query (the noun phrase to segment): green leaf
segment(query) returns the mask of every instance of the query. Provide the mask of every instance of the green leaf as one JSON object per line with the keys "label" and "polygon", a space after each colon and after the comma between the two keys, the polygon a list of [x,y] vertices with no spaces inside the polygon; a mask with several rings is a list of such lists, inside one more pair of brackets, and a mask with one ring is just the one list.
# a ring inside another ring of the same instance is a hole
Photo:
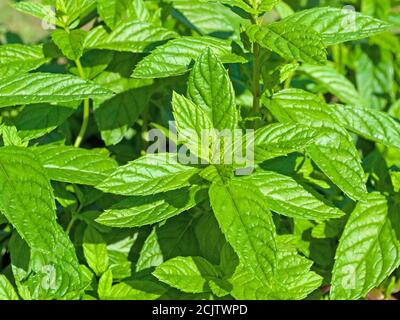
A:
{"label": "green leaf", "polygon": [[349,130],[367,139],[381,143],[389,147],[400,148],[400,123],[386,113],[368,108],[354,106],[338,105],[333,105],[331,109],[334,116],[339,120],[340,124],[344,126]]}
{"label": "green leaf", "polygon": [[298,254],[294,246],[289,243],[284,236],[280,236],[277,240],[278,249],[277,254],[277,265],[274,279],[265,286],[260,286],[259,280],[247,271],[243,266],[239,266],[233,277],[230,281],[233,286],[232,294],[236,299],[243,300],[298,300],[306,298],[309,294],[320,287],[322,280],[320,276],[310,270],[312,262]]}
{"label": "green leaf", "polygon": [[19,298],[14,288],[7,278],[3,275],[0,275],[0,300],[19,300]]}
{"label": "green leaf", "polygon": [[117,25],[127,16],[127,13],[130,8],[133,2],[129,0],[97,0],[97,9],[98,13],[101,18],[107,25],[110,29],[114,30]]}
{"label": "green leaf", "polygon": [[190,75],[188,86],[188,94],[192,101],[206,113],[212,122],[214,128],[221,130],[226,129],[235,129],[237,125],[238,115],[236,108],[235,93],[228,74],[220,60],[214,55],[209,47],[197,60]]}
{"label": "green leaf", "polygon": [[44,167],[51,180],[87,185],[95,185],[100,183],[108,177],[111,172],[115,171],[117,164],[115,160],[109,158],[108,154],[99,150],[88,150],[66,146],[49,145],[31,148]]}
{"label": "green leaf", "polygon": [[165,287],[155,282],[150,281],[146,280],[128,280],[114,285],[110,291],[108,296],[102,299],[109,300],[154,300],[158,298],[163,295],[166,291]]}
{"label": "green leaf", "polygon": [[384,110],[394,97],[393,96],[394,77],[395,71],[393,68],[393,60],[392,53],[388,50],[376,46],[372,47],[360,46],[355,51],[354,56],[357,87],[362,97],[368,106],[373,109]]}
{"label": "green leaf", "polygon": [[109,259],[107,249],[107,244],[104,240],[101,234],[91,227],[89,225],[85,230],[83,237],[83,244],[82,242],[83,252],[86,260],[91,269],[99,276],[105,272],[108,268],[109,264]]}
{"label": "green leaf", "polygon": [[141,114],[147,108],[152,93],[151,86],[136,88],[120,93],[110,99],[94,106],[95,119],[103,140],[107,146],[117,144],[123,140],[128,129],[135,124]]}
{"label": "green leaf", "polygon": [[83,48],[85,39],[87,35],[86,31],[79,29],[70,31],[66,31],[61,29],[57,29],[51,35],[54,42],[66,57],[71,60],[76,60],[80,58],[83,54]]}
{"label": "green leaf", "polygon": [[263,161],[275,157],[286,155],[295,152],[304,152],[306,147],[313,142],[318,135],[318,130],[307,126],[295,123],[275,123],[256,130],[254,137],[254,141],[256,156],[257,160]]}
{"label": "green leaf", "polygon": [[175,155],[171,154],[150,154],[131,162],[119,168],[104,181],[96,187],[103,192],[129,196],[137,196],[152,195],[163,192],[179,189],[190,185],[189,179],[200,171],[199,169],[192,167],[179,164]]}
{"label": "green leaf", "polygon": [[267,99],[263,98],[263,103],[272,113],[278,121],[284,123],[293,122],[308,126],[319,128],[321,126],[330,126],[331,123],[335,123],[335,119],[332,117],[328,106],[323,99],[315,95],[300,89],[285,89],[273,95],[272,99]]}
{"label": "green leaf", "polygon": [[221,229],[227,240],[238,256],[241,264],[246,271],[258,280],[260,287],[266,286],[273,279],[276,267],[276,256],[277,252],[276,243],[276,233],[271,213],[263,196],[257,189],[247,184],[232,181],[225,185],[212,184],[209,193],[212,207]]}
{"label": "green leaf", "polygon": [[224,63],[244,62],[243,58],[237,56],[231,53],[231,45],[230,41],[215,38],[206,36],[200,37],[196,36],[190,37],[186,36],[172,40],[165,44],[156,48],[153,52],[138,63],[134,71],[132,76],[136,78],[162,78],[181,75],[187,72],[192,61],[195,60],[209,47],[218,58]]}
{"label": "green leaf", "polygon": [[4,78],[0,78],[0,107],[28,104],[41,103],[59,103],[80,100],[87,98],[102,97],[112,96],[112,92],[93,83],[86,81],[74,76],[58,74],[44,73],[33,73]]}
{"label": "green leaf", "polygon": [[27,143],[22,141],[21,137],[19,135],[15,126],[2,124],[0,127],[0,135],[2,136],[3,140],[4,146],[17,146],[26,147]]}
{"label": "green leaf", "polygon": [[173,113],[176,123],[176,127],[179,139],[183,143],[197,156],[204,159],[209,159],[209,149],[211,142],[207,143],[204,142],[208,137],[213,135],[213,125],[209,117],[204,109],[195,104],[190,100],[174,92],[172,101]]}
{"label": "green leaf", "polygon": [[352,41],[368,37],[375,34],[385,31],[389,28],[389,24],[385,22],[363,14],[350,10],[327,7],[321,7],[300,11],[284,19],[284,21],[297,24],[300,23],[309,26],[321,35],[322,38],[325,45],[332,45],[348,41]]}
{"label": "green leaf", "polygon": [[156,268],[152,275],[156,276],[161,281],[184,292],[193,293],[209,292],[210,290],[207,286],[208,280],[218,279],[219,273],[213,265],[205,259],[201,257],[177,257],[165,262]]}
{"label": "green leaf", "polygon": [[75,109],[68,106],[44,104],[36,104],[25,107],[23,111],[19,113],[17,117],[14,121],[14,123],[22,140],[26,141],[36,139],[54,130],[68,119],[75,111]]}
{"label": "green leaf", "polygon": [[98,27],[92,30],[86,39],[84,47],[87,49],[99,49],[119,51],[138,53],[149,52],[152,46],[156,43],[179,37],[179,35],[173,31],[163,28],[154,26],[148,23],[142,22],[134,21],[132,22],[128,22],[124,24],[120,24],[115,30],[108,34],[104,27]]}
{"label": "green leaf", "polygon": [[266,202],[271,210],[285,216],[303,219],[320,221],[339,218],[345,214],[341,211],[331,205],[327,205],[325,200],[320,196],[311,193],[295,180],[291,177],[287,176],[271,171],[258,171],[250,176],[241,178],[241,181],[252,184],[257,187],[266,198]]}
{"label": "green leaf", "polygon": [[61,16],[64,25],[69,25],[73,23],[77,19],[85,17],[88,14],[95,8],[96,0],[56,0],[55,2],[52,0],[55,7],[58,12],[58,16]]}
{"label": "green leaf", "polygon": [[225,34],[230,38],[235,40],[239,40],[239,32],[241,23],[246,25],[247,21],[243,19],[221,3],[216,3],[219,1],[211,2],[207,2],[200,0],[175,0],[173,3],[173,7],[176,11],[173,12],[174,17],[189,28],[194,30],[202,35]]}
{"label": "green leaf", "polygon": [[[99,81],[99,77],[104,76],[109,72],[105,71],[111,62],[112,63],[113,59],[115,55],[113,51],[91,50],[84,53],[80,60],[85,78],[85,79],[94,81],[100,85],[103,84]],[[77,76],[81,77],[81,72],[75,64],[70,64],[68,69],[70,73]],[[111,90],[114,88],[108,88]]]}
{"label": "green leaf", "polygon": [[6,216],[8,220],[16,229],[19,234],[26,242],[32,250],[32,260],[38,259],[32,266],[33,270],[31,275],[26,280],[31,289],[31,293],[38,298],[61,297],[72,294],[76,295],[82,288],[80,269],[73,245],[57,222],[53,192],[49,181],[42,167],[31,151],[25,148],[17,147],[2,147],[0,151],[0,211]]}
{"label": "green leaf", "polygon": [[140,253],[140,255],[136,266],[136,270],[139,271],[160,265],[163,262],[178,256],[199,256],[200,254],[198,244],[196,239],[194,226],[195,222],[195,218],[190,214],[183,214],[167,220],[165,223],[154,227],[152,231],[145,241]]}
{"label": "green leaf", "polygon": [[[211,263],[215,265],[219,265],[222,260],[222,253],[225,249],[224,248],[225,246],[229,246],[226,241],[224,236],[221,231],[217,221],[212,211],[202,213],[200,217],[196,222],[195,227],[195,231],[196,237],[202,257],[209,261]],[[228,275],[231,270],[227,265],[226,268],[221,268],[221,271]],[[233,250],[229,253],[235,254]],[[229,262],[233,265],[233,260]]]}
{"label": "green leaf", "polygon": [[242,0],[207,0],[207,2],[211,2],[211,3],[215,2],[229,5],[230,6],[239,8],[243,10],[248,13],[252,14],[253,15],[257,14],[257,10],[253,9],[246,1]]}
{"label": "green leaf", "polygon": [[387,18],[390,13],[391,3],[391,1],[385,0],[378,2],[377,2],[370,0],[366,0],[362,2],[362,4],[361,9],[362,13],[372,16],[375,16],[381,18]]}
{"label": "green leaf", "polygon": [[255,42],[268,49],[275,52],[284,58],[290,60],[295,60],[313,64],[325,64],[327,60],[327,53],[321,38],[315,31],[305,25],[286,22],[275,22],[261,27],[255,25],[251,26],[247,29],[247,33],[252,41]]}
{"label": "green leaf", "polygon": [[100,299],[102,300],[107,298],[107,296],[110,296],[110,293],[112,289],[113,279],[113,275],[111,270],[110,269],[105,272],[102,275],[99,280],[98,287],[97,291]]}
{"label": "green leaf", "polygon": [[45,57],[42,45],[32,45],[12,44],[0,45],[0,73],[1,77],[7,77],[37,69],[37,68],[46,63],[51,59]]}
{"label": "green leaf", "polygon": [[147,22],[152,22],[156,24],[157,24],[160,12],[159,8],[156,12],[158,14],[156,14],[152,16],[148,8],[147,7],[145,0],[132,0],[134,1],[130,1],[129,9],[128,11],[127,18],[131,20],[137,20]]}
{"label": "green leaf", "polygon": [[365,174],[361,165],[361,160],[358,152],[353,143],[351,136],[347,133],[345,129],[337,125],[337,120],[332,115],[331,107],[321,99],[310,93],[297,89],[289,89],[280,92],[273,96],[272,100],[264,102],[268,108],[280,122],[289,123],[293,122],[312,127],[319,130],[319,136],[314,139],[314,143],[306,146],[306,152],[317,165],[331,180],[336,185],[351,198],[357,200],[363,197],[366,193],[366,188],[365,184],[366,178]]}
{"label": "green leaf", "polygon": [[331,66],[328,65],[324,66],[302,65],[299,70],[303,71],[319,84],[323,86],[327,91],[333,94],[341,100],[342,102],[355,105],[363,105],[364,101],[360,94],[351,82],[344,76]]}
{"label": "green leaf", "polygon": [[353,200],[358,200],[364,197],[367,192],[366,185],[366,176],[361,165],[361,160],[358,152],[354,145],[351,137],[346,131],[339,127],[324,128],[324,134],[317,139],[314,144],[307,147],[308,154],[326,176],[346,194]]}
{"label": "green leaf", "polygon": [[182,189],[154,195],[142,197],[130,197],[115,204],[99,216],[96,221],[107,226],[124,228],[127,227],[138,227],[156,223],[170,218],[190,209],[206,198],[205,189],[197,186],[186,189]]}
{"label": "green leaf", "polygon": [[21,1],[11,4],[17,10],[23,13],[28,14],[35,17],[40,19],[50,24],[55,24],[58,26],[62,26],[62,23],[56,18],[56,14],[52,7],[52,6],[39,3],[40,2],[26,1]]}
{"label": "green leaf", "polygon": [[258,10],[261,11],[269,11],[273,9],[280,1],[281,0],[251,0],[250,2],[256,3],[258,6]]}
{"label": "green leaf", "polygon": [[377,286],[395,270],[400,264],[400,244],[394,231],[392,223],[388,214],[387,200],[381,195],[376,192],[367,196],[358,204],[356,208],[350,216],[340,240],[336,254],[333,272],[331,296],[332,299],[358,299],[364,296],[372,289]]}

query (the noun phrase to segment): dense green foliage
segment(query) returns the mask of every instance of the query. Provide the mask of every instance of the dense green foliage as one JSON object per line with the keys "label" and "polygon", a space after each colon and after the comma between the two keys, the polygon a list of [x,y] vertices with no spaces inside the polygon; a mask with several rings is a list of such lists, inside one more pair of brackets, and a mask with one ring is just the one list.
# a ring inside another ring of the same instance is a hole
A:
{"label": "dense green foliage", "polygon": [[[36,43],[25,43],[5,27],[0,51],[0,299],[391,299],[400,289],[400,37],[400,0],[309,1],[303,0],[44,0],[12,2],[13,9],[33,17],[44,29],[44,38]],[[158,129],[168,137],[167,146],[184,146],[197,162],[183,161],[172,149],[150,155],[152,129]],[[241,131],[240,145],[230,153],[226,140],[222,145],[224,158],[216,149],[217,129],[233,135]],[[229,163],[224,156],[240,149],[254,153],[253,169],[234,157]],[[205,148],[197,143],[205,137],[211,138]],[[173,119],[176,125],[176,137],[168,128]]]}

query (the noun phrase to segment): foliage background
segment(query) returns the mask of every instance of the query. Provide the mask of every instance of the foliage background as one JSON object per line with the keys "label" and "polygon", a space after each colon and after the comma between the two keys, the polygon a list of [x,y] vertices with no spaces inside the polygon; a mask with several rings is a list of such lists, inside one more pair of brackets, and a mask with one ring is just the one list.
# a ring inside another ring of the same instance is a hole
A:
{"label": "foliage background", "polygon": [[[50,273],[41,269],[41,276],[35,279],[34,271],[28,282],[26,274],[22,277],[25,287],[17,283],[15,267],[29,262],[17,258],[12,262],[12,251],[31,257],[31,265],[36,258],[23,243],[11,225],[5,221],[0,228],[0,269],[22,298],[142,299],[213,299],[220,298],[231,299],[229,279],[237,263],[237,257],[223,236],[207,200],[185,213],[159,223],[149,223],[140,227],[118,229],[95,222],[99,215],[123,199],[122,195],[104,194],[90,187],[61,181],[51,182],[57,202],[58,222],[71,239],[80,263],[86,266],[82,272],[87,283],[85,294],[60,294],[64,287],[55,293],[50,290],[36,292],[32,289]],[[277,68],[271,72],[270,65],[265,64],[261,77],[267,93],[264,102],[274,93],[285,87],[302,89],[322,97],[329,103],[359,104],[362,100],[368,106],[400,119],[400,78],[399,59],[400,1],[296,1],[286,1],[295,11],[326,6],[341,8],[345,5],[354,5],[358,11],[392,23],[390,31],[360,40],[328,47],[328,55],[334,70],[333,81],[326,75],[320,76],[311,68],[303,68],[284,77]],[[84,68],[94,60],[95,65],[108,64],[109,74],[95,80],[101,84],[108,84],[112,89],[121,87],[120,100],[96,118],[104,121],[101,132],[93,110],[82,147],[89,149],[99,148],[122,165],[143,155],[147,144],[145,138],[148,130],[159,125],[166,126],[173,117],[171,103],[173,90],[180,94],[186,94],[188,75],[160,79],[132,80],[130,76],[136,64],[147,55],[118,51],[112,55],[103,53],[86,57]],[[308,157],[292,154],[268,161],[264,166],[270,170],[295,177],[319,199],[330,206],[342,210],[347,216],[335,220],[318,221],[273,215],[279,236],[283,236],[282,247],[286,245],[295,251],[307,267],[302,279],[292,287],[318,284],[314,274],[321,276],[321,283],[306,294],[300,290],[271,297],[288,298],[328,299],[337,246],[348,218],[356,209],[356,201],[347,196],[314,165]],[[400,174],[400,150],[392,147],[400,136],[398,124],[392,137],[372,140],[351,134],[368,178],[367,186],[370,193],[378,192],[388,197],[394,225],[398,233]],[[18,12],[9,6],[10,0],[0,0],[0,37],[2,44],[19,43],[32,44],[51,41],[50,32],[43,29],[39,20]],[[255,121],[261,127],[275,121],[271,113],[264,108],[254,113],[252,86],[252,56],[247,54],[248,63],[227,65],[242,114],[241,127],[251,126]],[[165,5],[161,13],[164,27],[184,35],[210,34],[222,38],[240,39],[239,25],[245,21],[238,16],[230,15],[225,30],[234,27],[233,33],[220,32],[220,25],[205,21],[197,32],[179,11]],[[81,125],[81,108],[54,130],[38,138],[33,144],[73,145]],[[377,288],[359,298],[380,299],[394,299],[400,288],[400,276],[398,268],[384,276],[383,282],[374,284]],[[38,70],[43,72],[79,74],[73,62],[66,59],[53,46],[50,51],[56,57]],[[127,114],[120,114],[122,125],[118,128],[108,126],[107,120],[119,105],[131,106],[133,100],[135,106],[130,111],[135,121],[125,123]],[[171,259],[178,264],[191,263],[188,267],[194,274],[179,275],[169,274],[168,264],[153,275],[156,266]],[[19,115],[15,108],[3,108],[2,122],[12,121]],[[16,298],[5,279],[1,277],[0,293],[9,298]],[[274,54],[268,62],[289,66],[285,61]],[[264,23],[270,22],[277,18],[277,12],[265,14]],[[158,9],[158,1],[146,1],[152,9]],[[182,257],[197,257],[192,261],[178,261]],[[115,87],[112,83],[111,73],[118,77]],[[337,80],[340,73],[349,80]],[[189,275],[195,277],[189,283],[185,280]],[[362,212],[378,210],[368,207]],[[90,31],[91,22],[83,28]],[[311,273],[309,267],[306,261],[312,261]],[[275,87],[268,87],[267,83],[275,83]],[[370,203],[380,202],[371,198]],[[379,211],[385,204],[379,203]]]}

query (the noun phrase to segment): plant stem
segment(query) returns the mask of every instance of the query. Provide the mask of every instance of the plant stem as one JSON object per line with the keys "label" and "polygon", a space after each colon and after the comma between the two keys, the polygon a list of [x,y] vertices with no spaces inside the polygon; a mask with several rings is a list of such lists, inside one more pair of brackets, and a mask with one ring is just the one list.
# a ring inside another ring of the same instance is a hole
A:
{"label": "plant stem", "polygon": [[254,54],[253,61],[253,75],[252,82],[253,104],[253,113],[258,114],[260,110],[260,95],[261,97],[260,86],[260,47],[257,43],[253,43],[253,56]]}
{"label": "plant stem", "polygon": [[284,86],[285,89],[289,89],[291,85],[294,75],[294,72],[292,72],[286,80]]}
{"label": "plant stem", "polygon": [[66,231],[66,233],[68,236],[74,224],[77,219],[78,218],[74,215],[73,215],[67,227],[65,233]]}
{"label": "plant stem", "polygon": [[[90,102],[88,98],[83,100],[83,118],[81,128],[79,133],[75,141],[74,145],[75,147],[79,147],[83,141],[84,137],[86,133],[89,121],[90,113]],[[75,62],[76,65],[80,76],[82,79],[86,79],[85,74],[81,63],[79,59],[78,58]]]}
{"label": "plant stem", "polygon": [[83,206],[81,203],[78,208],[71,213],[71,220],[70,220],[65,232],[68,236],[74,224],[79,218],[78,216],[83,208]]}
{"label": "plant stem", "polygon": [[[259,115],[260,111],[260,99],[261,95],[260,84],[261,66],[260,47],[258,43],[254,42],[253,45],[253,58],[252,79],[252,83],[253,105],[253,112],[255,116]],[[257,16],[252,16],[252,23],[255,25],[259,25],[259,21]],[[255,120],[254,127],[257,128],[259,122]]]}

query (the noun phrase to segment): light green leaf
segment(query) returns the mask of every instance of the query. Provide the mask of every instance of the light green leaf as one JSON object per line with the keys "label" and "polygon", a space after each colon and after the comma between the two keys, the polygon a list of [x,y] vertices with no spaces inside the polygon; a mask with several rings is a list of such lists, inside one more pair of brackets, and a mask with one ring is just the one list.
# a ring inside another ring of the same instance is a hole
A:
{"label": "light green leaf", "polygon": [[276,233],[271,213],[263,196],[256,188],[251,185],[232,181],[227,185],[221,185],[213,184],[209,192],[211,205],[222,231],[239,258],[240,263],[247,272],[257,279],[260,287],[266,286],[273,279],[276,267],[276,256],[277,252],[276,243]]}
{"label": "light green leaf", "polygon": [[96,221],[104,225],[115,227],[138,227],[156,223],[170,218],[190,209],[206,198],[205,189],[197,186],[187,189],[182,189],[154,195],[142,197],[129,197],[114,205],[99,216]]}
{"label": "light green leaf", "polygon": [[317,165],[331,180],[336,185],[351,198],[357,200],[363,197],[366,192],[366,177],[361,164],[361,160],[358,152],[354,145],[351,136],[347,133],[345,129],[337,125],[337,119],[332,116],[331,107],[321,99],[314,95],[298,89],[284,90],[274,95],[271,101],[265,101],[266,105],[273,114],[280,122],[286,123],[296,122],[319,130],[319,136],[314,139],[314,143],[307,146],[306,150],[310,157]]}
{"label": "light green leaf", "polygon": [[136,78],[161,78],[181,75],[187,72],[192,61],[197,59],[200,55],[208,47],[212,50],[215,55],[224,63],[244,62],[243,58],[237,56],[231,53],[231,45],[230,41],[215,38],[206,36],[200,37],[196,36],[190,37],[186,36],[172,40],[165,44],[156,48],[153,52],[138,63],[134,71],[132,76]]}
{"label": "light green leaf", "polygon": [[28,104],[41,103],[59,103],[80,100],[85,98],[104,97],[111,96],[112,92],[93,83],[86,81],[74,76],[58,74],[44,73],[33,73],[4,78],[0,79],[0,107]]}
{"label": "light green leaf", "polygon": [[341,100],[342,102],[355,105],[363,105],[364,101],[359,93],[352,83],[343,75],[339,73],[336,69],[329,65],[323,66],[304,65],[299,68],[303,71],[319,84],[323,86],[327,91],[333,94]]}
{"label": "light green leaf", "polygon": [[166,288],[158,283],[146,280],[129,280],[117,284],[113,286],[109,293],[108,297],[103,297],[104,300],[154,300],[160,297],[166,292]]}
{"label": "light green leaf", "polygon": [[128,0],[97,0],[97,9],[98,13],[101,18],[107,25],[110,29],[114,30],[117,25],[126,17],[127,13],[130,8],[132,1]]}
{"label": "light green leaf", "polygon": [[109,35],[104,27],[100,26],[92,30],[87,37],[84,45],[85,49],[99,49],[119,51],[138,53],[149,52],[152,46],[156,43],[179,37],[179,35],[173,31],[163,28],[154,26],[148,23],[142,22],[134,21],[121,24],[113,31]]}
{"label": "light green leaf", "polygon": [[86,260],[91,269],[99,276],[105,272],[108,268],[109,264],[109,259],[107,249],[107,244],[100,233],[93,228],[89,226],[85,229],[83,237],[83,244],[82,242],[83,252]]}
{"label": "light green leaf", "polygon": [[3,275],[0,275],[0,300],[19,300],[19,298],[14,288],[7,278]]}
{"label": "light green leaf", "polygon": [[268,11],[272,10],[281,0],[251,0],[251,2],[258,4],[258,10],[262,12],[265,11],[265,12]]}
{"label": "light green leaf", "polygon": [[208,116],[212,123],[214,128],[221,130],[226,129],[235,129],[237,125],[238,117],[236,108],[235,93],[228,74],[220,60],[214,55],[209,47],[197,60],[190,75],[188,86],[188,94],[192,101],[204,111]]}
{"label": "light green leaf", "polygon": [[293,123],[279,123],[275,124],[272,124],[256,130],[254,137],[254,141],[256,156],[257,160],[262,161],[275,157],[287,155],[294,152],[304,152],[306,147],[315,140],[319,133],[316,129],[304,125]]}
{"label": "light green leaf", "polygon": [[174,92],[172,101],[173,113],[176,123],[176,127],[179,139],[179,141],[183,143],[197,156],[204,159],[209,159],[209,147],[213,140],[206,142],[204,141],[210,137],[212,137],[214,132],[211,120],[204,109],[195,104],[190,100]]}
{"label": "light green leaf", "polygon": [[107,298],[107,296],[110,296],[110,293],[112,289],[113,279],[113,274],[111,270],[110,269],[105,272],[102,275],[99,280],[98,287],[97,291],[100,299],[102,300]]}
{"label": "light green leaf", "polygon": [[330,126],[331,123],[335,123],[335,119],[332,117],[328,106],[323,99],[311,93],[298,89],[288,89],[275,93],[271,99],[267,99],[263,98],[264,105],[273,113],[274,117],[278,119],[278,121],[284,123],[293,122],[301,124],[305,126],[310,126],[318,128],[321,126]]}
{"label": "light green leaf", "polygon": [[210,290],[207,285],[209,280],[218,279],[219,273],[213,265],[205,259],[201,257],[177,257],[163,263],[157,267],[153,274],[156,277],[161,281],[184,292],[193,293],[209,292]]}
{"label": "light green leaf", "polygon": [[71,60],[77,60],[82,56],[83,52],[83,48],[85,39],[87,35],[87,32],[81,29],[73,30],[69,32],[61,29],[56,29],[51,35],[54,42],[66,57]]}
{"label": "light green leaf", "polygon": [[367,192],[366,185],[366,176],[362,167],[360,156],[353,142],[351,137],[345,130],[340,127],[324,128],[324,133],[316,139],[315,143],[307,147],[308,154],[326,176],[346,194],[353,200],[358,200],[364,197]]}
{"label": "light green leaf", "polygon": [[288,217],[320,221],[339,218],[345,214],[342,211],[332,206],[326,204],[322,197],[311,193],[295,180],[291,177],[287,176],[271,171],[258,171],[250,176],[241,178],[241,180],[256,186],[266,198],[266,202],[271,210]]}
{"label": "light green leaf", "polygon": [[248,13],[252,14],[253,15],[257,14],[257,10],[253,9],[246,1],[242,0],[205,0],[208,2],[215,3],[213,2],[219,3],[226,4],[230,6],[239,8],[243,10]]}
{"label": "light green leaf", "polygon": [[117,167],[116,161],[112,159],[105,153],[98,150],[89,150],[77,148],[69,146],[48,145],[30,148],[41,162],[51,180],[72,183],[88,185],[95,185],[100,183],[108,177],[110,173],[114,171]]}
{"label": "light green leaf", "polygon": [[1,77],[7,77],[37,69],[37,68],[46,63],[51,59],[44,56],[43,45],[32,45],[12,44],[0,45],[0,73]]}
{"label": "light green leaf", "polygon": [[367,106],[372,109],[384,110],[390,102],[394,99],[393,92],[395,70],[394,69],[393,55],[389,50],[375,46],[374,47],[362,46],[358,46],[355,51],[354,56],[355,73],[357,86],[359,91]]}
{"label": "light green leaf", "polygon": [[107,178],[104,182],[96,187],[103,192],[131,196],[137,196],[152,195],[163,192],[179,189],[190,185],[189,179],[200,171],[199,169],[178,163],[176,155],[171,154],[150,154],[131,162],[119,168]]}
{"label": "light green leaf", "polygon": [[137,20],[145,22],[151,22],[157,24],[158,20],[157,20],[159,17],[160,9],[156,12],[157,14],[152,15],[146,5],[148,1],[142,0],[134,0],[129,2],[131,3],[129,6],[127,17],[128,20]]}
{"label": "light green leaf", "polygon": [[336,254],[333,272],[331,296],[332,299],[345,299],[347,300],[358,299],[364,296],[372,289],[377,286],[395,270],[400,264],[400,244],[397,238],[388,213],[387,201],[385,197],[377,193],[373,193],[365,197],[351,214],[340,240]]}
{"label": "light green leaf", "polygon": [[327,60],[327,53],[321,38],[313,29],[301,24],[296,24],[280,21],[282,22],[276,22],[266,25],[260,27],[255,25],[251,26],[247,29],[247,33],[252,41],[256,42],[262,46],[277,53],[285,59],[301,61],[306,63],[315,64],[325,64]]}
{"label": "light green leaf", "polygon": [[173,8],[177,10],[173,13],[174,17],[189,28],[194,30],[202,35],[224,34],[228,35],[231,39],[239,40],[239,35],[240,25],[246,25],[246,20],[237,15],[227,7],[217,1],[213,2],[206,2],[202,0],[175,0],[173,3]]}
{"label": "light green leaf", "polygon": [[248,272],[243,266],[239,266],[233,277],[230,281],[233,286],[233,290],[231,294],[237,299],[256,300],[300,300],[305,298],[311,293],[321,286],[322,278],[314,272],[310,271],[312,265],[311,261],[298,254],[294,246],[287,242],[284,236],[280,236],[277,240],[278,249],[277,254],[277,264],[275,276],[273,280],[265,286],[260,286],[258,279]]}
{"label": "light green leaf", "polygon": [[275,8],[280,17],[283,19],[295,13],[295,12],[291,6],[285,2],[280,1],[276,6],[276,8]]}
{"label": "light green leaf", "polygon": [[2,124],[0,127],[0,135],[2,136],[3,140],[4,146],[17,146],[26,147],[27,143],[22,141],[21,137],[19,135],[16,127],[15,126]]}
{"label": "light green leaf", "polygon": [[400,123],[386,113],[368,108],[353,106],[337,105],[333,105],[331,109],[333,115],[339,120],[340,124],[344,126],[349,130],[367,139],[381,143],[389,147],[400,148]]}
{"label": "light green leaf", "polygon": [[56,0],[55,2],[52,0],[58,12],[58,16],[62,16],[64,24],[69,25],[75,21],[76,19],[81,18],[85,16],[95,9],[96,0]]}
{"label": "light green leaf", "polygon": [[[68,237],[57,223],[54,198],[50,183],[42,167],[31,151],[25,148],[17,147],[2,147],[0,151],[0,211],[6,216],[8,220],[16,229],[18,233],[26,242],[32,250],[33,269],[29,278],[22,277],[19,281],[26,282],[35,298],[59,298],[64,296],[77,295],[82,288],[80,269],[73,245]],[[29,255],[25,258],[30,260]]]}
{"label": "light green leaf", "polygon": [[55,11],[50,5],[41,4],[40,2],[26,1],[21,1],[11,4],[17,10],[23,13],[28,14],[44,21],[49,24],[54,24],[58,26],[63,26],[62,22],[57,19]]}
{"label": "light green leaf", "polygon": [[385,31],[389,28],[389,24],[385,22],[348,9],[341,9],[329,7],[321,7],[300,11],[284,19],[285,21],[297,24],[300,23],[309,26],[321,35],[323,42],[327,45],[337,44],[342,42],[358,40]]}

